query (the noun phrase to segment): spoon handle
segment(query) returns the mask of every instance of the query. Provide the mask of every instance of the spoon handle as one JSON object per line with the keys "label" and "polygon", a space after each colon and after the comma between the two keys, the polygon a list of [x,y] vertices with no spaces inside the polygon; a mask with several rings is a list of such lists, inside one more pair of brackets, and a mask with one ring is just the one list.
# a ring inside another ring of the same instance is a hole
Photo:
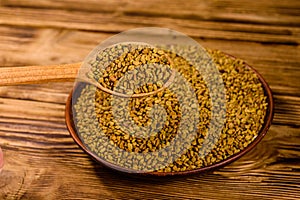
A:
{"label": "spoon handle", "polygon": [[79,69],[82,63],[73,63],[71,64],[54,65],[46,66],[35,66],[13,67],[0,67],[0,86],[14,85],[21,84],[30,84],[37,83],[54,82],[73,81],[76,77]]}

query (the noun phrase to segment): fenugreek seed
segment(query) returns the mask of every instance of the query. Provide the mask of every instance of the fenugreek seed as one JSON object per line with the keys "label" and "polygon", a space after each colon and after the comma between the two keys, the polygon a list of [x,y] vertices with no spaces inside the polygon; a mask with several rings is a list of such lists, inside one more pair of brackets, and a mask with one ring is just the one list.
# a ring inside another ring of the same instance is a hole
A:
{"label": "fenugreek seed", "polygon": [[227,140],[227,144],[231,145],[232,143],[233,145],[234,139],[232,138],[228,138]]}
{"label": "fenugreek seed", "polygon": [[128,149],[130,152],[133,148],[133,145],[130,143],[128,143]]}

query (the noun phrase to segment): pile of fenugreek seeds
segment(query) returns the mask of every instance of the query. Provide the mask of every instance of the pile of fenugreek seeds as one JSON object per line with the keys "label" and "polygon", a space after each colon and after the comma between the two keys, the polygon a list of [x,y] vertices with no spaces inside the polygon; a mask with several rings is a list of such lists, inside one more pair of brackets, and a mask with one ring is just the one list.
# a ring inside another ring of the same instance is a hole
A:
{"label": "pile of fenugreek seeds", "polygon": [[[190,84],[194,90],[198,103],[198,108],[194,111],[199,113],[199,123],[197,127],[197,134],[192,140],[190,144],[177,159],[167,165],[155,170],[159,172],[174,172],[192,170],[217,163],[239,152],[249,145],[256,137],[264,122],[267,108],[266,97],[261,82],[253,71],[245,66],[244,62],[238,59],[234,59],[218,51],[208,51],[219,71],[222,77],[225,89],[226,103],[226,117],[224,125],[211,151],[205,154],[198,153],[208,133],[208,128],[210,124],[212,104],[208,88],[200,73],[183,58],[173,53],[154,48],[144,48],[124,51],[121,46],[116,46],[114,50],[121,50],[126,52],[117,57],[111,57],[107,51],[100,54],[92,64],[91,76],[103,86],[112,90],[123,75],[137,66],[145,64],[158,63],[171,66],[170,59],[172,63],[172,68],[177,70]],[[132,152],[140,154],[138,165],[149,166],[149,169],[160,162],[164,163],[173,152],[161,152],[155,161],[148,159],[147,153],[155,152],[168,147],[178,132],[182,112],[179,101],[174,93],[167,88],[153,95],[130,99],[127,112],[137,126],[146,127],[157,118],[149,114],[154,105],[160,105],[165,109],[166,117],[164,124],[160,124],[161,129],[147,137],[137,137],[132,133],[128,133],[129,127],[125,129],[115,122],[112,107],[112,95],[101,91],[91,84],[85,84],[79,96],[74,103],[74,119],[77,132],[84,144],[97,156],[107,161],[123,167],[140,169],[127,163]],[[164,81],[156,84],[147,84],[135,89],[133,93],[144,93],[154,91],[162,87],[164,82],[169,79],[171,71],[161,71],[160,79]],[[133,74],[129,81],[138,82]],[[121,88],[127,89],[126,81]],[[123,151],[118,151],[111,146],[117,147]],[[120,112],[126,112],[126,110],[122,110],[120,105]],[[109,66],[104,69],[98,66]]]}

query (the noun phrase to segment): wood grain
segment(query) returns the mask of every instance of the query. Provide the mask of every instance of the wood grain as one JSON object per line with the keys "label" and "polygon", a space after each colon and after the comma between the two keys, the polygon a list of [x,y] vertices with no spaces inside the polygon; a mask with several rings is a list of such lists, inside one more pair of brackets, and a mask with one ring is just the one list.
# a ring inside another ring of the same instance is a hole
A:
{"label": "wood grain", "polygon": [[64,114],[65,102],[73,86],[73,82],[34,84],[0,87],[0,145],[3,149],[5,165],[0,177],[0,199],[300,199],[300,75],[299,71],[300,61],[300,2],[296,0],[265,0],[257,1],[241,0],[185,1],[181,0],[151,1],[142,0],[138,1],[120,0],[107,1],[101,0],[87,0],[83,3],[79,0],[2,0],[0,4],[0,66],[7,67],[31,65],[51,65],[81,62],[85,57],[98,43],[119,32],[131,28],[150,26],[168,27],[187,34],[207,48],[220,50],[243,59],[260,72],[267,81],[273,91],[275,102],[275,114],[273,124],[266,136],[258,146],[234,163],[213,172],[186,177],[165,178],[161,179],[133,177],[117,173],[98,165],[79,149],[70,137],[65,125]]}
{"label": "wood grain", "polygon": [[[74,11],[70,12],[66,10],[52,10],[25,8],[4,8],[0,8],[0,24],[11,24],[21,26],[63,28],[84,30],[95,31],[118,32],[133,28],[141,27],[156,26],[170,28],[181,31],[191,36],[198,37],[206,37],[218,39],[250,41],[269,43],[286,43],[296,45],[299,43],[299,27],[291,25],[285,27],[285,31],[281,33],[282,27],[277,27],[275,26],[269,29],[269,25],[263,25],[245,24],[238,26],[233,22],[229,23],[209,21],[203,21],[191,19],[172,18],[161,16],[157,16],[151,17],[139,15],[134,16],[122,15],[117,15],[113,13],[106,13]],[[246,32],[237,30],[242,29],[249,30]],[[265,34],[269,34],[269,36],[265,38]],[[116,17],[119,19],[116,21]]]}
{"label": "wood grain", "polygon": [[13,7],[60,9],[65,10],[110,13],[115,13],[119,15],[129,15],[148,16],[152,17],[159,16],[165,16],[173,18],[188,18],[215,21],[232,22],[263,23],[279,25],[284,24],[293,25],[297,26],[300,22],[296,15],[299,14],[300,3],[292,0],[262,0],[258,2],[252,2],[248,0],[233,1],[231,0],[224,0],[204,1],[190,0],[188,3],[183,0],[167,0],[163,3],[159,0],[154,0],[150,2],[146,0],[141,0],[137,2],[126,0],[113,0],[108,2],[104,0],[89,0],[82,4],[80,0],[66,0],[62,1],[58,0],[40,0],[37,2],[33,0],[3,0],[1,4]]}
{"label": "wood grain", "polygon": [[4,67],[0,68],[0,86],[14,85],[23,84],[29,84],[49,82],[61,82],[74,81],[80,69],[81,63],[74,63],[70,64],[59,65],[43,66],[33,66],[11,67]]}

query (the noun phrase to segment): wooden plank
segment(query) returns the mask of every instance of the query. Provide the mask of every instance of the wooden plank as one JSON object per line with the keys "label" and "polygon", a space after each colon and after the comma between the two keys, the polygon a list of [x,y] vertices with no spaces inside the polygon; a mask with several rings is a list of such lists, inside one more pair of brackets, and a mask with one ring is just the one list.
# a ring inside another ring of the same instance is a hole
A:
{"label": "wooden plank", "polygon": [[[18,65],[14,64],[19,60],[28,65],[32,64],[33,65],[39,63],[50,64],[82,61],[84,58],[97,44],[113,35],[112,33],[90,32],[70,30],[66,30],[62,31],[54,29],[41,29],[37,28],[1,26],[0,29],[0,42],[1,60],[3,64]],[[223,40],[207,38],[200,38],[194,37],[200,44],[207,48],[218,49],[237,56],[242,56],[246,59],[253,59],[268,62],[282,62],[291,64],[296,65],[296,61],[299,56],[299,46],[286,44],[279,45],[263,44],[257,44],[256,42],[235,40]]]}
{"label": "wooden plank", "polygon": [[0,87],[0,96],[2,97],[16,99],[28,100],[42,102],[50,103],[65,104],[66,101],[68,96],[72,89],[74,83],[72,82],[66,82],[64,83],[56,83],[40,84],[36,84],[22,85],[14,86]]}
{"label": "wooden plank", "polygon": [[[59,31],[55,29],[21,28],[23,27],[15,28],[2,26],[0,29],[0,47],[2,63],[7,64],[10,62],[14,63],[18,60],[23,60],[22,63],[35,64],[50,64],[82,61],[87,54],[99,43],[113,34],[100,33],[96,32],[92,33],[88,32],[71,30],[67,31]],[[218,49],[247,60],[253,61],[257,64],[270,65],[278,63],[278,65],[288,65],[285,67],[289,70],[294,69],[297,65],[299,54],[299,46],[291,45],[279,45],[259,44],[249,41],[223,40],[204,38],[195,38],[200,44],[207,48]],[[30,34],[32,35],[25,38],[18,36],[24,34]],[[26,43],[22,43],[25,39],[26,39]],[[27,56],[27,62],[25,59]]]}
{"label": "wooden plank", "polygon": [[[231,21],[253,23],[270,23],[296,25],[300,23],[300,19],[295,16],[299,14],[300,6],[299,2],[291,0],[263,0],[256,2],[245,0],[236,1],[232,0],[225,0],[203,1],[191,0],[187,2],[183,0],[167,0],[163,2],[159,0],[148,1],[148,0],[133,1],[129,0],[113,0],[108,2],[104,0],[87,0],[84,4],[79,0],[66,0],[62,1],[58,0],[41,0],[37,1],[31,0],[3,0],[2,5],[16,7],[29,7],[36,8],[77,10],[82,11],[115,13],[119,15],[125,14],[129,15],[160,16],[166,16],[174,18],[188,18],[209,20],[216,21]],[[294,22],[289,16],[299,20]]]}
{"label": "wooden plank", "polygon": [[84,37],[72,37],[73,32],[54,29],[39,29],[26,27],[22,27],[0,26],[0,39],[1,43],[0,48],[1,53],[0,57],[1,66],[11,66],[34,65],[45,65],[81,62],[87,54],[101,41],[112,34],[97,34],[97,38],[93,33],[90,34],[85,31]]}
{"label": "wooden plank", "polygon": [[[277,26],[271,28],[267,25],[249,24],[238,25],[234,23],[215,22],[187,19],[180,19],[164,17],[132,16],[121,15],[117,16],[112,13],[90,13],[77,11],[53,10],[22,8],[10,8],[0,7],[0,24],[7,25],[12,25],[38,27],[45,27],[62,28],[86,30],[92,31],[113,32],[118,32],[133,28],[154,26],[161,27],[165,27],[177,30],[194,37],[216,39],[229,40],[248,41],[268,43],[298,45],[300,40],[299,36],[300,30],[298,27],[293,27],[290,25],[285,27]],[[296,18],[291,16],[290,22],[297,22]],[[265,37],[267,33],[269,37]]]}

